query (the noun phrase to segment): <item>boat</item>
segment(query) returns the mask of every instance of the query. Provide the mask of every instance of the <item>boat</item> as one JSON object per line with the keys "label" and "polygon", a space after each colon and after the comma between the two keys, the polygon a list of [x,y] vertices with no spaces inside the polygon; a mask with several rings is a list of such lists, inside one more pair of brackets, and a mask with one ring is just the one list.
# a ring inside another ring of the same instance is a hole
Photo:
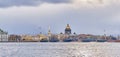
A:
{"label": "boat", "polygon": [[67,38],[62,41],[64,42],[70,42],[74,41],[70,38]]}
{"label": "boat", "polygon": [[40,42],[48,42],[48,39],[41,39]]}
{"label": "boat", "polygon": [[51,38],[50,37],[49,42],[59,42],[59,39],[55,38]]}
{"label": "boat", "polygon": [[104,39],[101,39],[97,40],[97,42],[104,42],[108,41]]}

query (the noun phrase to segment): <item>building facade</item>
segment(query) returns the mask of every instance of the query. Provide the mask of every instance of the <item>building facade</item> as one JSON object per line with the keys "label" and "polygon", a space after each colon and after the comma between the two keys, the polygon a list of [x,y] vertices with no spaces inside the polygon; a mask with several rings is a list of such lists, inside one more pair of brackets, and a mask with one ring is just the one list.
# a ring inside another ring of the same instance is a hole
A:
{"label": "building facade", "polygon": [[1,29],[0,30],[0,42],[7,42],[8,40],[8,33],[4,31]]}
{"label": "building facade", "polygon": [[21,40],[21,36],[19,35],[9,35],[8,40],[10,42],[20,42]]}

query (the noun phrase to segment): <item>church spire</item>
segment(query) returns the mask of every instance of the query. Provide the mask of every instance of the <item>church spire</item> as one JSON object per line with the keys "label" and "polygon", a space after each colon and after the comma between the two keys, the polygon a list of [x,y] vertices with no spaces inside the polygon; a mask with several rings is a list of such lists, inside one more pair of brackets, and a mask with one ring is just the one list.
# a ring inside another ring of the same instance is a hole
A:
{"label": "church spire", "polygon": [[48,28],[48,35],[51,34],[50,25]]}
{"label": "church spire", "polygon": [[48,28],[48,42],[49,42],[51,37],[51,33],[50,26]]}

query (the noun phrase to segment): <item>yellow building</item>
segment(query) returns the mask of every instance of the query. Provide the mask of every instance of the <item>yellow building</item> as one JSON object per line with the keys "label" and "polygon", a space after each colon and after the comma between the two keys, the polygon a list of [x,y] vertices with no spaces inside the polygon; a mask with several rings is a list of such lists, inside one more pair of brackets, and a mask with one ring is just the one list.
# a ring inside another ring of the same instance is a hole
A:
{"label": "yellow building", "polygon": [[49,37],[43,34],[40,34],[36,36],[40,37],[39,38],[39,40],[48,38]]}
{"label": "yellow building", "polygon": [[23,35],[21,36],[22,40],[23,41],[33,41],[33,37],[30,35]]}

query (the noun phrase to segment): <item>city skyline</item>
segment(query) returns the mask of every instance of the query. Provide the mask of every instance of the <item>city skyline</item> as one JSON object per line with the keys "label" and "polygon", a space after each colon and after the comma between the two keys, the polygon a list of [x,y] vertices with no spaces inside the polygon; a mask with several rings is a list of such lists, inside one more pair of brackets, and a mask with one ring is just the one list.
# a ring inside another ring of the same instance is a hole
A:
{"label": "city skyline", "polygon": [[52,34],[53,33],[57,33],[64,32],[64,30],[66,26],[66,24],[70,24],[72,31],[73,34],[75,32],[79,34],[81,33],[90,34],[103,34],[105,33],[104,30],[106,30],[106,33],[106,34],[111,35],[109,34],[113,34],[117,35],[120,34],[120,25],[119,27],[120,22],[119,18],[120,12],[120,1],[116,0],[110,0],[112,1],[106,0],[56,0],[25,0],[27,1],[21,0],[20,1],[12,0],[6,1],[2,0],[0,2],[1,3],[0,8],[0,28],[6,31],[11,34],[30,34],[37,33],[41,32],[46,33],[48,32],[48,28],[50,25],[51,29]]}

